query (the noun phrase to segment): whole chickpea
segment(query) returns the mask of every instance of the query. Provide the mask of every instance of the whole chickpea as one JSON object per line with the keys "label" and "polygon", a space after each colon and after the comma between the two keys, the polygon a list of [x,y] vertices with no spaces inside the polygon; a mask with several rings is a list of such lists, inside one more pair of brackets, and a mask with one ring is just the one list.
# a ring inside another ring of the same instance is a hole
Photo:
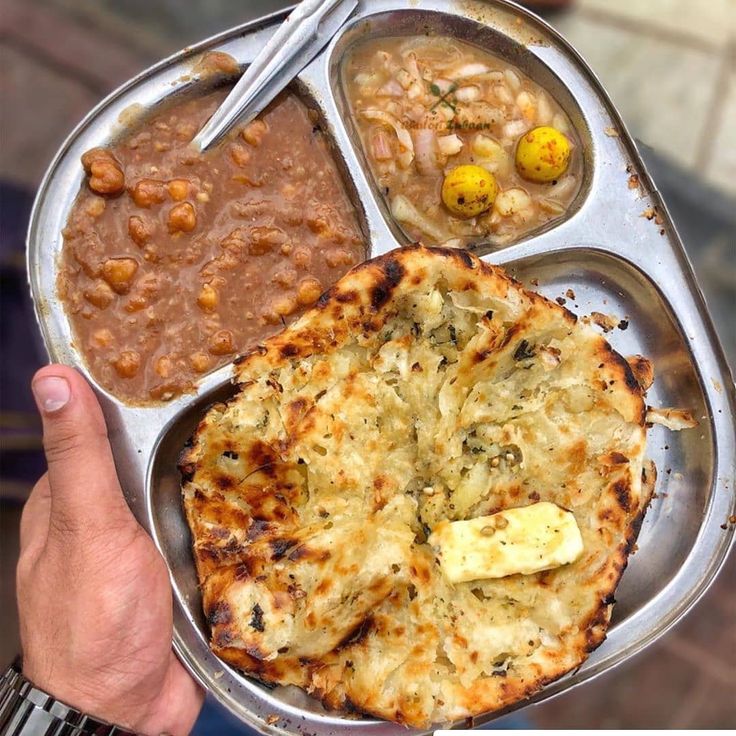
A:
{"label": "whole chickpea", "polygon": [[307,269],[311,263],[311,253],[309,249],[302,247],[294,249],[292,257],[295,266],[299,269]]}
{"label": "whole chickpea", "polygon": [[230,148],[230,155],[235,164],[241,167],[247,165],[250,160],[251,155],[247,148],[238,144],[233,144]]}
{"label": "whole chickpea", "polygon": [[91,217],[96,218],[103,214],[106,208],[106,202],[102,197],[96,196],[86,205],[85,212]]}
{"label": "whole chickpea", "polygon": [[294,297],[288,296],[290,297],[282,297],[276,300],[273,304],[273,311],[280,316],[287,316],[293,313],[297,308],[297,301]]}
{"label": "whole chickpea", "polygon": [[145,246],[149,239],[151,234],[149,228],[141,217],[134,215],[128,219],[128,232],[132,240],[140,247]]}
{"label": "whole chickpea", "polygon": [[302,280],[299,285],[297,292],[297,300],[300,306],[310,306],[315,303],[322,293],[322,284],[315,278],[310,277]]}
{"label": "whole chickpea", "polygon": [[114,291],[120,294],[128,293],[131,286],[132,281],[138,268],[138,264],[133,258],[112,258],[106,260],[103,265],[102,272],[103,277]]}
{"label": "whole chickpea", "polygon": [[140,367],[140,356],[136,351],[128,350],[124,350],[120,354],[113,364],[118,374],[123,378],[132,378],[136,376]]}
{"label": "whole chickpea", "polygon": [[131,196],[136,205],[145,208],[149,208],[153,205],[162,203],[165,199],[166,195],[166,191],[163,181],[152,179],[140,179],[135,185],[131,191]]}
{"label": "whole chickpea", "polygon": [[106,328],[101,328],[93,332],[91,338],[91,344],[97,348],[104,348],[112,345],[114,338],[112,332]]}
{"label": "whole chickpea", "polygon": [[241,134],[242,138],[248,143],[253,146],[259,146],[268,131],[268,126],[261,120],[255,120],[244,128]]}
{"label": "whole chickpea", "polygon": [[125,189],[125,177],[121,166],[115,157],[108,150],[101,148],[94,148],[84,154],[81,160],[84,168],[89,177],[88,183],[91,190],[99,194],[112,196],[120,194]]}
{"label": "whole chickpea", "polygon": [[102,280],[97,280],[90,289],[85,290],[84,295],[86,300],[101,310],[106,308],[115,298],[115,294],[108,283]]}
{"label": "whole chickpea", "polygon": [[285,268],[287,269],[282,269],[276,272],[272,278],[272,281],[284,289],[292,287],[296,282],[297,274],[294,269]]}
{"label": "whole chickpea", "polygon": [[205,311],[213,311],[216,307],[218,303],[218,291],[210,284],[205,282],[197,298],[197,302],[200,308]]}
{"label": "whole chickpea", "polygon": [[208,350],[213,355],[227,355],[233,353],[235,350],[233,335],[231,331],[223,329],[216,332],[211,336],[208,342]]}
{"label": "whole chickpea", "polygon": [[162,378],[165,379],[170,376],[174,366],[171,358],[167,355],[161,355],[156,361],[154,367],[155,372]]}
{"label": "whole chickpea", "polygon": [[211,362],[209,356],[202,352],[194,352],[190,357],[190,362],[192,369],[198,373],[203,373],[209,369]]}
{"label": "whole chickpea", "polygon": [[191,232],[196,226],[197,218],[194,206],[188,202],[183,202],[176,205],[169,211],[168,220],[168,228],[171,233],[180,232]]}
{"label": "whole chickpea", "polygon": [[326,253],[325,260],[329,267],[335,268],[341,265],[352,265],[353,259],[348,252],[343,249],[337,249]]}
{"label": "whole chickpea", "polygon": [[181,201],[185,200],[189,192],[189,181],[185,179],[175,179],[167,182],[167,187],[170,197],[175,201]]}

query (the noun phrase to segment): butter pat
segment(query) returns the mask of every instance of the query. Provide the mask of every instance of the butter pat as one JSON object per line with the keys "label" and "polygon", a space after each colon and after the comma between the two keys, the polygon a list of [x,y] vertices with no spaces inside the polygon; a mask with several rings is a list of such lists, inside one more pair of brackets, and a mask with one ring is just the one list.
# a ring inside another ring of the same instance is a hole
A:
{"label": "butter pat", "polygon": [[443,520],[435,526],[428,540],[429,544],[437,550],[442,571],[450,582],[457,583],[492,578],[499,578],[515,574],[530,574],[555,568],[576,560],[583,551],[582,537],[574,515],[549,502],[540,502],[527,506],[505,510],[495,514],[468,520],[453,521]]}

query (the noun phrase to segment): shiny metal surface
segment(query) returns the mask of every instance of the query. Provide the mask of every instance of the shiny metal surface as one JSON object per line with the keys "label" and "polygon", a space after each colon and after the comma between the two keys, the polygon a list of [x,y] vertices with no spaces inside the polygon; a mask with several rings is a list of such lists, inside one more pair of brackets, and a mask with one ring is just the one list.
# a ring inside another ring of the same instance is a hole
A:
{"label": "shiny metal surface", "polygon": [[[406,242],[375,191],[351,125],[340,86],[339,65],[352,40],[369,35],[437,31],[454,34],[504,56],[550,90],[568,112],[586,148],[585,178],[579,197],[561,222],[523,241],[482,257],[503,265],[518,278],[548,296],[559,297],[570,287],[576,295],[566,305],[581,315],[596,310],[630,320],[628,329],[607,336],[623,355],[639,353],[652,358],[658,376],[647,398],[652,405],[690,407],[701,422],[698,428],[674,434],[656,426],[650,433],[648,452],[659,468],[658,492],[641,531],[638,550],[623,577],[608,639],[578,670],[546,687],[532,702],[548,698],[609,670],[658,638],[692,607],[711,583],[734,540],[734,527],[726,522],[734,512],[734,386],[700,292],[675,229],[627,131],[596,78],[570,46],[546,24],[512,3],[450,0],[363,0],[347,26],[298,77],[299,89],[322,116],[364,224],[372,256]],[[182,396],[165,405],[130,408],[98,388],[109,425],[118,469],[130,506],[155,540],[170,568],[175,600],[175,649],[192,674],[236,715],[265,734],[363,734],[395,736],[416,732],[378,720],[349,720],[325,711],[301,692],[267,688],[238,674],[211,654],[180,499],[176,457],[206,405],[230,392],[228,365],[204,378],[195,396]],[[256,23],[233,29],[160,63],[115,92],[85,119],[62,147],[39,191],[28,236],[29,276],[39,322],[50,356],[87,372],[73,343],[70,327],[56,295],[56,259],[62,245],[61,231],[83,178],[79,157],[88,148],[109,143],[130,120],[131,104],[147,111],[172,95],[208,82],[190,76],[202,52],[221,49],[247,65],[264,45],[285,15],[277,14]],[[663,216],[661,225],[641,215],[655,204]],[[638,176],[639,186],[630,186],[630,175]]]}
{"label": "shiny metal surface", "polygon": [[254,119],[297,75],[324,47],[336,34],[358,5],[358,0],[303,0],[281,24],[247,68],[238,82],[209,120],[191,142],[200,151],[206,150],[219,141],[237,124],[246,124]]}

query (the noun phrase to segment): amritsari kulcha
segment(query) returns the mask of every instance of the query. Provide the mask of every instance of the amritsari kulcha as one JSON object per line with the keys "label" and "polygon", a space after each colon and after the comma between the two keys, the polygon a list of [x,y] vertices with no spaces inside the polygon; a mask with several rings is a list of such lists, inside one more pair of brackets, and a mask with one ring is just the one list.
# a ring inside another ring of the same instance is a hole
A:
{"label": "amritsari kulcha", "polygon": [[588,324],[465,251],[411,246],[355,267],[294,323],[239,360],[235,397],[209,409],[182,455],[183,495],[214,653],[228,663],[265,682],[300,686],[331,708],[366,713],[417,727],[497,710],[526,697],[577,666],[604,640],[618,583],[652,492],[655,468],[644,459],[647,411],[639,357],[636,371]]}

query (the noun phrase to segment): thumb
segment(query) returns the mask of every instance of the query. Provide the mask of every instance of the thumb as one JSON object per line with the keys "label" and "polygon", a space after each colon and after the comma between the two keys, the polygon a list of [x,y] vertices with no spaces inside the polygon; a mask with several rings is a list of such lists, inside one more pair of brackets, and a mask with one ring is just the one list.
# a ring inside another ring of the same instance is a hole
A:
{"label": "thumb", "polygon": [[125,502],[119,485],[102,412],[94,393],[79,373],[73,369],[63,365],[50,365],[39,370],[33,378],[32,389],[43,422],[43,442],[48,468],[48,477],[51,493],[50,527],[70,530],[106,527],[111,522],[115,524],[134,519]]}

